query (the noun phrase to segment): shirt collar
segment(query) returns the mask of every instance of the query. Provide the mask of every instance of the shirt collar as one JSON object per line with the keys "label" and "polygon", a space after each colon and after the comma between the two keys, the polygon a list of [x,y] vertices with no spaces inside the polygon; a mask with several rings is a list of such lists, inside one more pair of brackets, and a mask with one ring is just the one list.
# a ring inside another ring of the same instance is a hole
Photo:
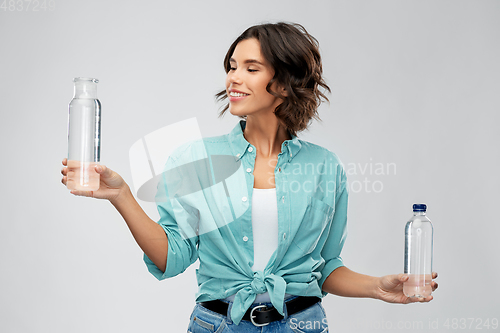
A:
{"label": "shirt collar", "polygon": [[[243,131],[246,126],[246,120],[240,120],[229,134],[229,139],[232,151],[235,156],[239,159],[246,153],[248,148],[251,144],[244,138]],[[301,146],[300,140],[294,135],[289,132],[291,139],[283,142],[281,147],[282,151],[288,156],[288,161],[290,162],[300,150]]]}

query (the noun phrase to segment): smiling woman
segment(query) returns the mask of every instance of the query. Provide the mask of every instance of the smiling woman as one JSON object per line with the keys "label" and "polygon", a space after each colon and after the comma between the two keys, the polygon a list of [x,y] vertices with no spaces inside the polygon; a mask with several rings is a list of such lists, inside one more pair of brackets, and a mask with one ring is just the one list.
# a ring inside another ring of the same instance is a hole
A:
{"label": "smiling woman", "polygon": [[[120,212],[144,254],[144,260],[149,271],[160,281],[182,273],[199,258],[200,264],[196,274],[199,288],[188,328],[188,332],[328,332],[328,325],[321,299],[329,293],[352,297],[369,297],[395,303],[428,302],[433,298],[407,298],[402,291],[402,285],[409,277],[402,274],[373,277],[354,272],[345,267],[340,255],[346,238],[347,208],[349,188],[345,169],[337,155],[325,148],[297,138],[297,133],[307,128],[312,118],[318,118],[318,106],[326,97],[321,90],[330,91],[322,77],[322,65],[317,42],[301,25],[284,23],[259,25],[249,28],[231,45],[224,59],[224,65],[227,76],[224,90],[217,94],[219,100],[229,99],[220,117],[229,109],[231,114],[242,118],[228,134],[187,142],[170,155],[160,179],[156,198],[160,219],[155,223],[141,209],[124,180],[116,173],[102,165],[95,168],[101,177],[99,190],[91,192],[72,191],[73,194],[108,199]],[[67,183],[67,168],[63,168],[63,183]],[[434,289],[438,286],[433,281],[430,286]]]}
{"label": "smiling woman", "polygon": [[[312,118],[320,120],[317,110],[322,100],[329,101],[320,88],[330,93],[330,89],[326,84],[322,76],[322,64],[317,40],[307,32],[302,25],[279,22],[275,24],[264,24],[250,27],[239,36],[230,47],[224,59],[224,67],[227,74],[226,89],[215,95],[220,102],[229,96],[230,103],[225,106],[218,116],[223,116],[228,109],[233,114],[245,119],[244,115],[233,109],[240,107],[232,104],[231,93],[248,92],[239,90],[240,81],[230,81],[250,79],[252,74],[259,74],[259,88],[263,85],[268,94],[272,95],[280,101],[279,105],[273,109],[275,115],[286,128],[294,135],[307,128]],[[243,74],[242,70],[247,71],[247,75]]]}
{"label": "smiling woman", "polygon": [[[253,38],[240,42],[236,47],[230,61],[230,68],[226,80],[226,92],[229,97],[231,114],[239,116],[248,116],[268,111],[269,109],[274,110],[282,103],[282,99],[278,98],[267,91],[267,86],[274,76],[274,70],[270,65],[262,56],[260,50],[260,44],[257,39]],[[276,82],[271,86],[271,91],[276,91]]]}

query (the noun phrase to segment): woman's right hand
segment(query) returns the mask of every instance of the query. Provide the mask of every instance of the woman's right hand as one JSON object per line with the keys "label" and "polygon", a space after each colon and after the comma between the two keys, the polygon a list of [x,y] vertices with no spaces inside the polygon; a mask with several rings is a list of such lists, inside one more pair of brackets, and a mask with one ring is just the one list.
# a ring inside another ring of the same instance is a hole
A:
{"label": "woman's right hand", "polygon": [[[100,175],[100,183],[98,191],[77,191],[73,190],[69,193],[75,194],[74,195],[90,197],[102,199],[107,199],[111,201],[115,200],[123,193],[129,189],[128,186],[121,176],[117,173],[108,168],[104,165],[96,165],[95,168],[96,172]],[[63,175],[62,182],[65,186],[67,183],[67,175],[68,171],[67,164],[67,158],[64,158],[62,162],[63,166],[64,166],[61,171],[62,175]]]}

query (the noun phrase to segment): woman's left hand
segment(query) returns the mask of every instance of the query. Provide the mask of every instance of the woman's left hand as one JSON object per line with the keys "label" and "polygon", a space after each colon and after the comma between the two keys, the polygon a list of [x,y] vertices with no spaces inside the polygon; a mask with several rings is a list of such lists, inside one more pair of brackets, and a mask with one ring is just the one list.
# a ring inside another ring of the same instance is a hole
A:
{"label": "woman's left hand", "polygon": [[[396,274],[394,275],[387,275],[379,278],[376,293],[376,298],[391,303],[399,303],[406,304],[416,302],[428,302],[432,300],[434,296],[430,295],[424,298],[424,297],[416,298],[418,297],[408,297],[404,295],[403,290],[403,283],[407,281],[410,277],[406,274]],[[435,281],[432,280],[431,283],[432,290],[433,292],[437,289],[438,285]],[[437,278],[437,273],[433,271],[432,275],[432,279]]]}

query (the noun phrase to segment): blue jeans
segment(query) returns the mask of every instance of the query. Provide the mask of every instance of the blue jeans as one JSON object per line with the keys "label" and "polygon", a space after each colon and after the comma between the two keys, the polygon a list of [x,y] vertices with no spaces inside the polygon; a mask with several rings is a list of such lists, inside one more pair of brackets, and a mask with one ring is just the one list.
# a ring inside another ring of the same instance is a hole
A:
{"label": "blue jeans", "polygon": [[[249,321],[242,320],[238,325],[234,324],[229,317],[220,314],[207,309],[199,304],[196,305],[190,317],[190,322],[188,328],[188,333],[226,333],[233,332],[254,333],[258,332],[275,333],[323,333],[328,332],[328,325],[324,309],[320,301],[310,307],[292,315],[288,316],[285,308],[285,317],[281,320],[272,322],[265,326],[259,327],[255,326]],[[229,304],[228,313],[230,313],[232,303],[228,302]],[[262,303],[263,305],[272,306],[272,303]]]}

